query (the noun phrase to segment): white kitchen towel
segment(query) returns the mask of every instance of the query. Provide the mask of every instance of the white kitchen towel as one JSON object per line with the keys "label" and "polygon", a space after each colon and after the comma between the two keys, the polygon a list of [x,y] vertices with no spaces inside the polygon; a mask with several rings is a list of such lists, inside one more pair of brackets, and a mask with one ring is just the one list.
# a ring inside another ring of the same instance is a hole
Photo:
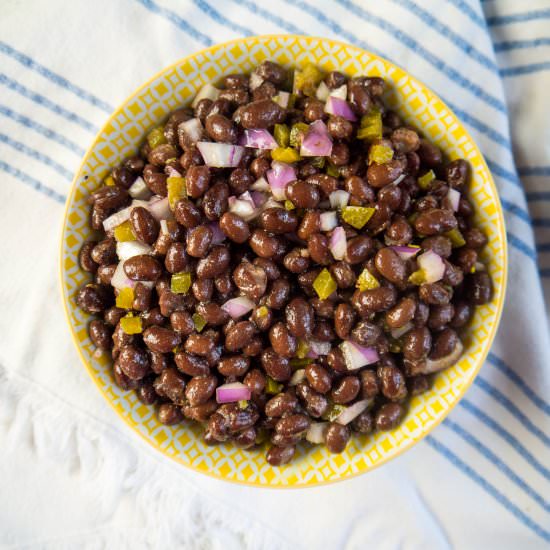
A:
{"label": "white kitchen towel", "polygon": [[[134,548],[291,549],[544,548],[550,544],[550,345],[543,285],[550,296],[550,121],[546,104],[550,80],[550,6],[548,0],[499,1],[459,0],[269,0],[110,0],[78,1],[3,0],[0,15],[0,248],[0,547],[4,548]],[[426,82],[457,112],[480,146],[497,181],[505,210],[510,254],[510,275],[505,310],[495,344],[475,383],[446,421],[412,450],[379,469],[352,480],[318,488],[280,491],[234,486],[190,472],[161,456],[130,433],[98,394],[73,349],[63,315],[57,278],[58,248],[65,196],[81,157],[107,116],[129,93],[163,67],[200,48],[237,37],[270,33],[297,33],[337,38],[383,55]]]}

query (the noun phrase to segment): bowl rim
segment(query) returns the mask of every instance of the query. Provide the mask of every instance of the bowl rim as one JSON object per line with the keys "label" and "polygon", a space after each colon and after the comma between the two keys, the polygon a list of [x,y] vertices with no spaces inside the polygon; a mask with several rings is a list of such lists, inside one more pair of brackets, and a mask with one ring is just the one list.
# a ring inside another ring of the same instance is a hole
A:
{"label": "bowl rim", "polygon": [[[502,316],[508,281],[508,245],[504,215],[499,192],[484,156],[476,142],[454,111],[425,83],[407,70],[384,57],[344,41],[325,37],[295,34],[275,33],[242,37],[214,44],[191,53],[162,68],[122,100],[103,123],[83,154],[81,162],[75,172],[65,204],[60,237],[59,262],[60,275],[59,284],[65,317],[73,343],[88,374],[104,399],[124,423],[150,447],[163,456],[195,472],[216,480],[243,486],[265,489],[308,489],[346,481],[368,473],[401,456],[421,441],[438,427],[454,409],[464,396],[478,375],[493,344]],[[479,155],[482,165],[488,176],[488,183],[496,199],[498,226],[497,233],[502,244],[502,290],[497,301],[494,321],[483,346],[483,349],[469,378],[460,389],[459,396],[452,402],[417,439],[411,438],[392,455],[385,455],[373,465],[365,469],[338,477],[309,484],[281,484],[271,485],[259,482],[244,481],[232,479],[207,471],[200,470],[191,464],[185,463],[176,456],[172,456],[150,441],[130,418],[120,413],[99,383],[92,368],[85,357],[71,321],[68,297],[65,292],[66,275],[64,265],[64,250],[69,211],[78,187],[78,181],[89,156],[95,148],[106,128],[119,113],[123,107],[165,73],[197,55],[229,47],[234,44],[281,38],[327,42],[331,44],[356,49],[389,66],[399,68],[442,104],[455,118],[464,134]]]}

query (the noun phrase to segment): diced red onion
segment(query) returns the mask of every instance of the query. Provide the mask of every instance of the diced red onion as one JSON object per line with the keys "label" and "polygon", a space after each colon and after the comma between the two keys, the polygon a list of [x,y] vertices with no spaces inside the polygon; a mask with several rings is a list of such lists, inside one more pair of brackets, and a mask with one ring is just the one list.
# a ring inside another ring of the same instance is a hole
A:
{"label": "diced red onion", "polygon": [[395,245],[390,247],[392,249],[399,255],[401,259],[406,260],[412,258],[422,250],[418,247],[408,246]]}
{"label": "diced red onion", "polygon": [[400,176],[393,181],[393,184],[397,185],[406,178],[406,174],[401,174]]}
{"label": "diced red onion", "polygon": [[206,165],[210,167],[236,167],[240,162],[244,151],[244,147],[230,144],[209,142],[200,141],[196,144],[203,158]]}
{"label": "diced red onion", "polygon": [[262,177],[258,179],[250,186],[251,191],[252,190],[257,191],[261,191],[270,192],[270,188],[268,183],[266,179]]}
{"label": "diced red onion", "polygon": [[269,196],[267,200],[264,204],[261,209],[263,211],[269,208],[284,208],[284,204],[275,200],[272,196]]}
{"label": "diced red onion", "polygon": [[475,262],[474,267],[476,272],[485,271],[486,271],[486,265],[480,262]]}
{"label": "diced red onion", "polygon": [[340,348],[343,354],[346,366],[348,370],[355,370],[367,365],[377,362],[379,358],[378,354],[375,348],[371,347],[364,347],[348,340],[346,340],[340,344]]}
{"label": "diced red onion", "polygon": [[342,425],[347,425],[368,408],[372,402],[372,399],[367,399],[356,402],[352,405],[348,407],[336,418],[335,422]]}
{"label": "diced red onion", "polygon": [[158,221],[165,219],[171,219],[173,216],[169,206],[169,201],[167,197],[163,198],[159,198],[153,197],[149,202],[147,207],[152,216]]}
{"label": "diced red onion", "polygon": [[330,193],[329,198],[330,204],[332,208],[341,209],[348,205],[350,194],[343,190],[337,190]]}
{"label": "diced red onion", "polygon": [[338,116],[340,116],[350,121],[356,121],[357,117],[349,105],[345,100],[335,96],[329,96],[326,102],[325,107],[325,112]]}
{"label": "diced red onion", "polygon": [[277,95],[272,98],[272,100],[279,104],[282,108],[286,109],[288,106],[290,98],[290,93],[288,92],[283,91],[279,91]]}
{"label": "diced red onion", "polygon": [[326,432],[328,428],[329,424],[328,422],[317,422],[315,423],[311,423],[306,433],[305,437],[308,442],[315,444],[321,444],[325,443],[326,436]]}
{"label": "diced red onion", "polygon": [[249,82],[249,86],[252,91],[259,87],[264,81],[259,75],[253,72],[250,77]]}
{"label": "diced red onion", "polygon": [[344,84],[338,88],[335,89],[330,91],[330,96],[344,100],[346,100],[347,96],[347,86],[348,85]]}
{"label": "diced red onion", "polygon": [[145,183],[142,177],[138,176],[134,182],[128,190],[129,195],[133,198],[136,199],[146,200],[150,198],[152,194],[150,190]]}
{"label": "diced red onion", "polygon": [[257,212],[253,200],[248,200],[238,199],[232,195],[228,200],[229,211],[235,214],[246,221],[249,221],[253,219],[257,216]]}
{"label": "diced red onion", "polygon": [[300,155],[304,157],[313,156],[330,156],[332,149],[332,140],[329,134],[326,126],[322,120],[318,120],[311,124],[306,135],[302,141],[300,151]]}
{"label": "diced red onion", "polygon": [[153,196],[155,197],[150,197],[152,198],[148,200],[136,199],[132,200],[130,207],[133,208],[140,206],[148,209],[152,200],[154,202],[161,199],[161,197],[157,196]]}
{"label": "diced red onion", "polygon": [[216,400],[219,404],[237,402],[243,400],[249,400],[251,397],[251,391],[249,387],[239,382],[235,382],[231,383],[225,384],[216,388]]}
{"label": "diced red onion", "polygon": [[253,206],[255,206],[254,200],[250,192],[249,191],[244,191],[239,197],[238,196],[239,200],[243,200],[248,202]]}
{"label": "diced red onion", "polygon": [[285,191],[289,182],[296,180],[296,173],[294,167],[288,164],[276,161],[274,161],[270,170],[266,174],[267,179],[271,188],[271,191],[274,199],[279,200],[284,200],[286,197]]}
{"label": "diced red onion", "polygon": [[320,216],[320,226],[322,231],[329,231],[333,229],[337,226],[338,221],[336,212],[332,211],[323,212]]}
{"label": "diced red onion", "polygon": [[327,100],[330,94],[330,90],[323,80],[321,82],[318,87],[316,93],[316,98],[324,102]]}
{"label": "diced red onion", "polygon": [[204,128],[199,118],[192,118],[180,124],[180,126],[190,139],[194,143],[200,141],[203,136]]}
{"label": "diced red onion", "polygon": [[413,328],[413,324],[410,321],[401,327],[397,328],[391,330],[391,334],[394,339],[398,339],[405,334],[410,330]]}
{"label": "diced red onion", "polygon": [[133,200],[130,206],[116,212],[107,218],[103,222],[104,231],[108,231],[113,229],[119,225],[129,220],[132,209],[137,206],[142,206],[148,209],[149,205],[148,201],[138,200]]}
{"label": "diced red onion", "polygon": [[104,230],[107,231],[111,230],[125,222],[130,218],[131,211],[133,207],[129,206],[117,212],[116,212],[104,220],[103,223]]}
{"label": "diced red onion", "polygon": [[152,288],[155,284],[151,281],[135,281],[128,278],[124,270],[124,261],[120,261],[117,266],[113,275],[111,279],[111,286],[116,289],[120,290],[127,287],[134,288],[137,284],[139,282],[144,286],[148,288]]}
{"label": "diced red onion", "polygon": [[428,250],[418,257],[417,260],[419,266],[424,274],[427,283],[437,282],[443,278],[445,271],[445,265],[441,257],[431,250]]}
{"label": "diced red onion", "polygon": [[459,208],[460,200],[461,196],[460,192],[450,186],[448,192],[444,200],[446,206],[447,206],[456,213]]}
{"label": "diced red onion", "polygon": [[130,287],[133,288],[137,282],[128,278],[125,273],[123,267],[124,262],[120,261],[117,266],[115,270],[111,279],[111,285],[115,288],[119,290],[126,287]]}
{"label": "diced red onion", "polygon": [[290,386],[294,386],[298,384],[304,380],[305,378],[305,369],[297,369],[293,374],[290,380],[289,379],[289,384]]}
{"label": "diced red onion", "polygon": [[256,305],[248,298],[243,296],[239,296],[239,297],[231,299],[224,303],[221,308],[225,311],[234,319],[241,317],[253,309]]}
{"label": "diced red onion", "polygon": [[328,355],[331,349],[331,345],[330,342],[325,342],[311,339],[308,342],[310,350],[320,356],[324,355]]}
{"label": "diced red onion", "polygon": [[318,119],[309,125],[309,129],[308,130],[312,132],[330,136],[328,129],[324,121],[320,119]]}
{"label": "diced red onion", "polygon": [[212,221],[214,222],[212,222],[208,224],[212,232],[212,245],[218,245],[222,243],[226,238],[226,236],[221,229],[218,222]]}
{"label": "diced red onion", "polygon": [[167,221],[168,220],[163,219],[161,220],[160,221],[160,231],[162,234],[166,234],[168,235],[170,233],[168,228]]}
{"label": "diced red onion", "polygon": [[216,88],[211,84],[207,82],[201,89],[197,94],[193,100],[192,104],[191,104],[194,109],[196,107],[200,100],[205,99],[210,99],[214,101],[219,98],[220,90]]}
{"label": "diced red onion", "polygon": [[118,242],[116,245],[116,250],[118,258],[122,262],[130,258],[138,255],[151,254],[152,250],[151,246],[139,241],[128,241],[124,242]]}
{"label": "diced red onion", "polygon": [[176,170],[173,166],[169,165],[165,167],[165,172],[168,177],[182,177],[182,175],[180,171]]}
{"label": "diced red onion", "polygon": [[267,198],[266,194],[260,191],[251,191],[250,194],[256,208],[260,208],[264,205],[267,200]]}
{"label": "diced red onion", "polygon": [[333,231],[331,235],[329,244],[329,248],[333,256],[337,260],[343,260],[345,256],[347,249],[347,240],[345,231],[343,227],[337,226]]}
{"label": "diced red onion", "polygon": [[265,129],[246,129],[240,139],[238,144],[246,147],[264,150],[269,150],[277,148],[278,145],[273,136]]}

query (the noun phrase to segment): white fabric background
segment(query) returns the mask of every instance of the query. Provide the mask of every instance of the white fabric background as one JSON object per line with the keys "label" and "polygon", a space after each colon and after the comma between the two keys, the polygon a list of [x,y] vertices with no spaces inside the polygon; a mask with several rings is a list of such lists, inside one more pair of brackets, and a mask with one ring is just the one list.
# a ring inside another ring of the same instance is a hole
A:
{"label": "white fabric background", "polygon": [[[548,324],[542,288],[550,289],[550,165],[547,93],[549,85],[550,1],[427,0],[415,5],[411,0],[350,1],[346,0],[274,0],[258,3],[248,0],[113,0],[77,1],[3,0],[0,23],[0,227],[4,236],[0,246],[0,449],[0,547],[5,548],[225,548],[406,548],[544,548],[550,543],[550,363]],[[492,353],[477,380],[448,420],[414,449],[380,469],[355,479],[316,489],[279,491],[233,486],[192,473],[163,458],[126,429],[91,384],[73,348],[63,316],[58,285],[58,248],[64,199],[83,152],[114,106],[158,70],[198,48],[240,36],[282,32],[304,33],[334,37],[380,53],[418,76],[455,108],[480,145],[492,169],[504,203],[510,246],[509,292],[502,323]]]}

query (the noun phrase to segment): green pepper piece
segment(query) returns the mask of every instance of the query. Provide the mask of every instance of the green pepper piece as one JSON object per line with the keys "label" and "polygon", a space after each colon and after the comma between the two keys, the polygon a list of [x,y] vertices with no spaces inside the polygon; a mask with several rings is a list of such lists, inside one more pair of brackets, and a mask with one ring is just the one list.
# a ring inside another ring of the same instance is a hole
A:
{"label": "green pepper piece", "polygon": [[159,145],[167,143],[164,133],[164,126],[159,126],[150,131],[148,135],[147,134],[147,139],[149,146],[153,149]]}
{"label": "green pepper piece", "polygon": [[143,328],[142,327],[142,319],[130,313],[124,317],[120,318],[120,325],[123,331],[127,334],[137,334],[142,333]]}
{"label": "green pepper piece", "polygon": [[419,286],[425,283],[426,282],[426,278],[424,272],[420,269],[412,273],[408,279],[408,281],[412,284]]}
{"label": "green pepper piece", "polygon": [[452,246],[454,248],[459,248],[465,246],[466,242],[462,234],[458,228],[455,228],[443,234],[451,240]]}
{"label": "green pepper piece", "polygon": [[321,169],[323,169],[325,165],[325,157],[312,157],[310,161],[310,164],[315,167]]}
{"label": "green pepper piece", "polygon": [[130,287],[125,287],[121,289],[116,297],[116,307],[123,309],[132,309],[134,298],[134,290]]}
{"label": "green pepper piece", "polygon": [[361,119],[360,127],[357,133],[357,138],[361,140],[366,140],[371,141],[382,138],[382,117],[380,111],[377,109],[373,109],[370,113],[366,114]]}
{"label": "green pepper piece", "polygon": [[294,358],[290,359],[289,363],[292,368],[295,369],[303,368],[307,366],[313,362],[313,359],[305,357],[306,358]]}
{"label": "green pepper piece", "polygon": [[379,164],[385,164],[392,160],[394,152],[390,147],[377,144],[375,144],[370,147],[368,158],[369,165],[373,163]]}
{"label": "green pepper piece", "polygon": [[332,404],[332,405],[328,410],[322,417],[325,420],[331,421],[332,422],[336,420],[346,409],[346,407],[342,405],[336,404]]}
{"label": "green pepper piece", "polygon": [[289,145],[297,149],[301,147],[301,144],[304,137],[307,134],[309,127],[307,124],[299,122],[301,123],[295,123],[290,130],[289,141]]}
{"label": "green pepper piece", "polygon": [[205,319],[200,315],[200,314],[196,313],[192,315],[192,319],[194,323],[195,328],[197,332],[201,332],[206,325],[207,323]]}
{"label": "green pepper piece", "polygon": [[430,170],[424,174],[417,179],[418,186],[423,190],[427,190],[429,187],[432,181],[436,178],[435,173],[432,171],[434,170]]}
{"label": "green pepper piece", "polygon": [[323,72],[318,67],[311,63],[308,63],[301,71],[296,69],[294,77],[294,91],[296,92],[300,91],[307,96],[314,96],[317,88],[317,86],[324,77]]}
{"label": "green pepper piece", "polygon": [[364,267],[364,269],[358,278],[356,283],[356,287],[361,291],[370,290],[380,287],[380,283],[368,269]]}
{"label": "green pepper piece", "polygon": [[172,210],[174,209],[177,202],[181,199],[187,197],[186,182],[184,177],[171,176],[167,178],[167,185],[169,205]]}
{"label": "green pepper piece", "polygon": [[329,161],[326,170],[326,174],[330,176],[338,178],[340,174],[340,169],[331,163]]}
{"label": "green pepper piece", "polygon": [[186,294],[191,286],[192,280],[191,273],[187,272],[180,272],[178,273],[174,273],[171,278],[171,291],[178,294]]}
{"label": "green pepper piece", "polygon": [[278,383],[270,377],[268,375],[267,379],[266,386],[265,390],[267,394],[270,394],[275,395],[281,392],[283,388],[283,384]]}
{"label": "green pepper piece", "polygon": [[271,153],[273,160],[286,163],[293,163],[302,160],[297,150],[289,147],[283,148],[279,147],[272,150]]}
{"label": "green pepper piece", "polygon": [[290,138],[290,130],[287,125],[283,124],[275,124],[274,131],[274,137],[280,147],[285,148],[289,146]]}

